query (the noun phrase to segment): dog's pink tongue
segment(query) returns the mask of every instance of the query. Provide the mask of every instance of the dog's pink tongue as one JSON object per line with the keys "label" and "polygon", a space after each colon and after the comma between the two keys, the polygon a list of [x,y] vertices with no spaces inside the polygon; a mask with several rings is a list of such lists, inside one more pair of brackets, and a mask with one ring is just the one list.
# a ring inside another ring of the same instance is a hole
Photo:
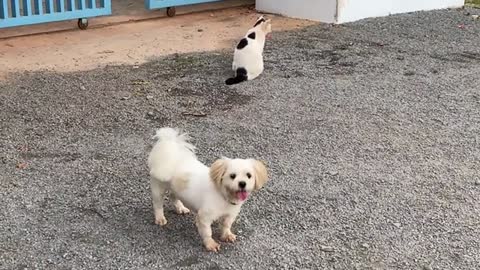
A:
{"label": "dog's pink tongue", "polygon": [[245,191],[238,191],[236,194],[238,199],[242,201],[246,200],[248,196],[248,193]]}

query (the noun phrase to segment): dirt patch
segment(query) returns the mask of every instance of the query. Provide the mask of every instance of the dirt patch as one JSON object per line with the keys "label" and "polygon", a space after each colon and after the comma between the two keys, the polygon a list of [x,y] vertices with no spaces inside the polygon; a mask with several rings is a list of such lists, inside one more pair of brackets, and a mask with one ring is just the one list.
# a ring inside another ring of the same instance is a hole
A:
{"label": "dirt patch", "polygon": [[[0,41],[0,55],[2,62],[0,69],[0,79],[13,72],[24,71],[50,70],[59,71],[75,71],[90,70],[100,66],[124,64],[137,65],[156,57],[177,53],[197,52],[233,48],[235,43],[252,25],[259,14],[247,7],[241,7],[209,12],[204,12],[185,15],[172,18],[162,18],[134,23],[130,23],[83,31],[73,31],[15,38]],[[274,31],[292,30],[315,24],[312,22],[270,15],[273,19],[273,25]],[[189,63],[179,63],[185,66]]]}

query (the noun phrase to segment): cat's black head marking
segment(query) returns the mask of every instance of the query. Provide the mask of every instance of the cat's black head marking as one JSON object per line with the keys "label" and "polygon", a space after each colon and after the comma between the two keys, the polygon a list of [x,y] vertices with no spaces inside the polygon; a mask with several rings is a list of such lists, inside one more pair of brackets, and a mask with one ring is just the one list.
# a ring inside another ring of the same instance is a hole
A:
{"label": "cat's black head marking", "polygon": [[237,46],[237,49],[241,50],[242,49],[248,45],[248,41],[247,38],[242,38],[244,39],[241,39]]}
{"label": "cat's black head marking", "polygon": [[255,27],[262,23],[266,21],[263,17],[261,18],[255,23],[254,27]]}
{"label": "cat's black head marking", "polygon": [[257,33],[253,32],[249,34],[248,37],[249,38],[255,40],[256,36],[256,34]]}

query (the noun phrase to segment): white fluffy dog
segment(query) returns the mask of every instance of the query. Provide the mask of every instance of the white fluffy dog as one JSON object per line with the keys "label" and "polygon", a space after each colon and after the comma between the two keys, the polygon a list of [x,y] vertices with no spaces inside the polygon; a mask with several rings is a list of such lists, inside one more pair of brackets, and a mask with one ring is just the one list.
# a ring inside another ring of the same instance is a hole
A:
{"label": "white fluffy dog", "polygon": [[196,224],[199,233],[207,250],[217,252],[221,246],[212,237],[211,223],[221,218],[222,224],[221,241],[232,242],[236,241],[236,235],[232,233],[231,227],[240,211],[241,207],[253,190],[259,190],[265,184],[268,179],[267,169],[262,162],[252,159],[234,159],[222,158],[215,161],[210,168],[206,166],[198,160],[194,152],[195,147],[188,142],[187,134],[179,134],[177,130],[170,128],[160,128],[153,138],[157,140],[148,158],[155,223],[161,225],[165,225],[167,221],[164,215],[163,205],[165,192],[170,189],[174,196],[174,204],[177,214],[184,214],[189,213],[190,209],[197,213]]}

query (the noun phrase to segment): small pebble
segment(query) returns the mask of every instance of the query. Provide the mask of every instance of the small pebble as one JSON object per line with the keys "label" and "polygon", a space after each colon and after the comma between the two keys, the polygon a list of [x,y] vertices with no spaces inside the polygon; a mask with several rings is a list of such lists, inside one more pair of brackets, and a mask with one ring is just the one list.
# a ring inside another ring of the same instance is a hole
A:
{"label": "small pebble", "polygon": [[423,268],[423,270],[433,270],[433,268],[429,265],[424,265]]}
{"label": "small pebble", "polygon": [[147,115],[152,116],[154,116],[154,113],[151,111],[150,110],[147,114]]}
{"label": "small pebble", "polygon": [[150,95],[148,95],[145,97],[149,100],[154,98],[154,96]]}
{"label": "small pebble", "polygon": [[479,179],[475,181],[475,185],[478,186],[480,186],[480,179]]}
{"label": "small pebble", "polygon": [[131,99],[130,98],[130,96],[124,96],[120,99],[125,100]]}
{"label": "small pebble", "polygon": [[369,244],[365,243],[364,242],[361,246],[364,248],[368,248],[367,249],[371,246]]}
{"label": "small pebble", "polygon": [[398,228],[402,227],[401,226],[401,223],[395,222],[397,223],[393,223],[394,226]]}
{"label": "small pebble", "polygon": [[327,246],[321,245],[320,248],[322,251],[327,252],[333,252],[334,250],[334,248],[330,246]]}

